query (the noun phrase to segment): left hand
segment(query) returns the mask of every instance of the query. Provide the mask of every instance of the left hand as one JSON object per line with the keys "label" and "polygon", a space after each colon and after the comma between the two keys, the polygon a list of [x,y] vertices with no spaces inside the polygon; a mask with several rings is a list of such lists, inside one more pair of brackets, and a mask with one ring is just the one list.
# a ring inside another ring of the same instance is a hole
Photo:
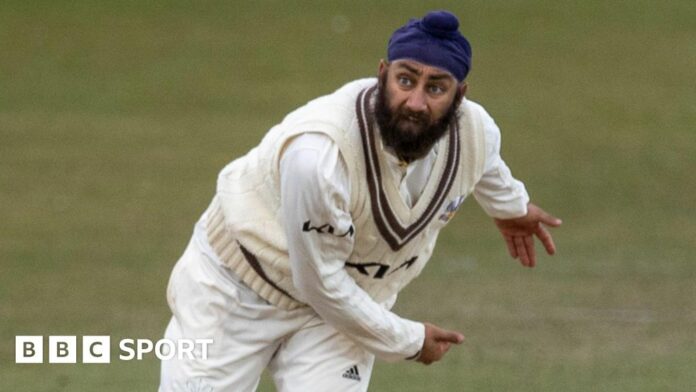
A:
{"label": "left hand", "polygon": [[495,223],[506,242],[511,257],[519,259],[522,265],[528,267],[534,267],[536,264],[536,257],[534,235],[541,241],[549,255],[553,255],[557,249],[550,234],[542,224],[553,227],[557,227],[561,225],[561,220],[547,213],[537,206],[529,202],[527,215],[519,218],[507,219],[494,219]]}

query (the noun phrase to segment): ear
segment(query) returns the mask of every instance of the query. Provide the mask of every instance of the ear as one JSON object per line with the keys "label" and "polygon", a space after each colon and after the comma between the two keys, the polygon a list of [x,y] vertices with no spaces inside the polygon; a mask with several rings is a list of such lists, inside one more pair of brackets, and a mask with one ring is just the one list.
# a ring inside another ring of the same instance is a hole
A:
{"label": "ear", "polygon": [[381,78],[384,72],[388,69],[389,65],[389,64],[386,60],[382,59],[381,59],[379,64],[379,68],[378,72],[380,77]]}
{"label": "ear", "polygon": [[462,97],[465,96],[468,89],[468,85],[467,82],[464,81],[460,83],[459,87],[460,93]]}

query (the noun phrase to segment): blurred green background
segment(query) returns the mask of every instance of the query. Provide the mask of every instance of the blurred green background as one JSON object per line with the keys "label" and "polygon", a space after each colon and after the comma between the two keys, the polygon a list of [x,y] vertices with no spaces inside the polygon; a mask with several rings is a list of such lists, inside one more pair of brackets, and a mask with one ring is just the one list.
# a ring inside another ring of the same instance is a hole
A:
{"label": "blurred green background", "polygon": [[[375,75],[390,33],[411,17],[422,16],[428,9],[445,8],[457,13],[475,52],[468,96],[488,109],[503,130],[503,155],[517,177],[524,180],[535,202],[564,219],[564,226],[554,232],[559,251],[556,257],[542,256],[538,268],[528,271],[510,260],[495,228],[471,199],[441,237],[437,251],[423,275],[404,291],[396,308],[400,314],[462,331],[468,340],[430,368],[413,363],[377,364],[371,386],[373,391],[696,391],[696,179],[696,2],[692,1],[323,1],[112,1],[4,1],[0,2],[0,385],[2,391],[156,391],[160,364],[151,356],[142,361],[114,361],[109,365],[14,365],[14,335],[110,335],[115,346],[122,337],[160,339],[170,316],[164,293],[169,274],[191,235],[192,226],[211,200],[218,169],[256,144],[267,129],[298,105],[356,78]],[[266,377],[258,390],[275,390]]]}

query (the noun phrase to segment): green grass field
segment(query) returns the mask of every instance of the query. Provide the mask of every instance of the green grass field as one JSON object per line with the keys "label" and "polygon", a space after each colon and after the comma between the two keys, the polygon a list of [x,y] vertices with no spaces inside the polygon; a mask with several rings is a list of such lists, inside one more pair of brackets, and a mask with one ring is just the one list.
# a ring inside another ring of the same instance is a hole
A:
{"label": "green grass field", "polygon": [[[110,335],[115,342],[125,337],[159,339],[170,317],[164,291],[171,268],[185,247],[195,221],[210,202],[218,169],[256,144],[266,130],[291,109],[350,80],[375,74],[392,30],[431,8],[447,8],[458,14],[475,53],[468,96],[487,107],[503,130],[503,155],[517,177],[524,180],[535,202],[564,219],[564,226],[554,232],[559,251],[556,257],[542,257],[536,270],[526,270],[510,260],[494,226],[471,199],[440,238],[437,251],[423,275],[404,291],[396,308],[400,314],[462,331],[468,339],[441,362],[427,368],[415,363],[377,364],[371,386],[374,391],[696,391],[696,179],[696,3],[692,1],[552,1],[348,2],[6,1],[0,5],[0,391],[153,391],[159,382],[159,362],[154,359],[98,365],[15,365],[15,335]],[[259,391],[275,390],[265,377]]]}

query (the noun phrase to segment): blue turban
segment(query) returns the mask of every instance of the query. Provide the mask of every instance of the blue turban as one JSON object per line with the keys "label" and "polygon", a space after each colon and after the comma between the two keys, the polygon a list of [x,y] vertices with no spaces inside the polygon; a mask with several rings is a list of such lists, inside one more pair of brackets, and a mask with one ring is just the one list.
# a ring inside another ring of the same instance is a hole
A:
{"label": "blue turban", "polygon": [[434,11],[427,14],[422,20],[412,19],[405,25],[396,30],[391,37],[388,44],[388,60],[410,59],[449,71],[460,82],[464,80],[470,69],[471,63],[471,47],[466,38],[458,32],[459,22],[456,16],[446,11]]}

